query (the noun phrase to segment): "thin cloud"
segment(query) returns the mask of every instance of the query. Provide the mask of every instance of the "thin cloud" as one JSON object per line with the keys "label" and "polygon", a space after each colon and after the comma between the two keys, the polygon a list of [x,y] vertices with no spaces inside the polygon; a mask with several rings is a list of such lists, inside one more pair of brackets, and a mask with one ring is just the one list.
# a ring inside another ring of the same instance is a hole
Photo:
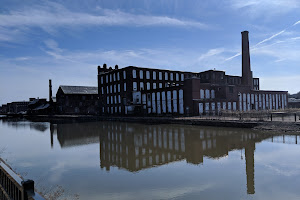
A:
{"label": "thin cloud", "polygon": [[[249,47],[253,50],[256,50],[260,48],[264,48],[263,47],[259,47],[260,45],[272,40],[273,39],[283,34],[284,33],[290,28],[298,24],[300,24],[300,21],[297,22],[290,26],[285,29],[284,29],[277,33],[261,41],[254,45],[255,46]],[[232,60],[232,59],[241,55],[241,52],[240,52],[236,54],[235,55],[230,57],[225,60],[226,61]],[[298,40],[298,37],[293,37],[295,38],[289,38],[292,40]],[[273,44],[281,43],[284,41],[278,41],[280,42],[276,42]]]}
{"label": "thin cloud", "polygon": [[228,4],[232,9],[236,10],[240,10],[242,9],[244,13],[246,13],[247,17],[255,18],[264,15],[267,17],[279,15],[298,9],[300,6],[300,2],[297,0],[250,0],[246,1],[236,0],[230,0]]}
{"label": "thin cloud", "polygon": [[21,26],[32,27],[39,27],[46,30],[50,27],[80,26],[164,26],[187,27],[193,27],[203,29],[207,29],[210,27],[203,23],[197,21],[193,21],[180,19],[164,16],[143,15],[127,13],[117,10],[100,9],[99,14],[92,14],[84,12],[75,12],[67,9],[60,5],[55,5],[50,4],[51,6],[50,8],[46,6],[38,6],[21,10],[15,10],[8,13],[0,15],[0,27],[12,28]]}
{"label": "thin cloud", "polygon": [[268,38],[263,40],[255,45],[253,46],[255,47],[266,42],[271,40],[276,37],[282,34],[287,30],[285,29],[273,35]]}
{"label": "thin cloud", "polygon": [[207,52],[201,55],[198,59],[199,61],[204,60],[210,57],[220,54],[224,52],[224,49],[222,48],[219,48],[215,49],[211,49]]}

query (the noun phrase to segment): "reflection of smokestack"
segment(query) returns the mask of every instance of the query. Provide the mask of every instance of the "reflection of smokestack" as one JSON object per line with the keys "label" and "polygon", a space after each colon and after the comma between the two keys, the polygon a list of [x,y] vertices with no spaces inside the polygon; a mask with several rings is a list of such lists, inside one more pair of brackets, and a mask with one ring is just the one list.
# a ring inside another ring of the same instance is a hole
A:
{"label": "reflection of smokestack", "polygon": [[53,148],[53,138],[54,128],[52,122],[50,125],[50,134],[51,138],[50,136],[51,140],[51,148]]}
{"label": "reflection of smokestack", "polygon": [[253,194],[255,193],[254,178],[254,160],[255,142],[253,141],[248,141],[250,142],[246,145],[245,150],[246,167],[247,183],[247,193],[249,194]]}
{"label": "reflection of smokestack", "polygon": [[250,55],[249,46],[248,31],[244,31],[240,34],[242,34],[242,84],[245,85],[250,86],[252,90],[253,88],[253,80],[252,73],[250,65]]}
{"label": "reflection of smokestack", "polygon": [[51,79],[49,79],[49,102],[52,102],[52,86]]}

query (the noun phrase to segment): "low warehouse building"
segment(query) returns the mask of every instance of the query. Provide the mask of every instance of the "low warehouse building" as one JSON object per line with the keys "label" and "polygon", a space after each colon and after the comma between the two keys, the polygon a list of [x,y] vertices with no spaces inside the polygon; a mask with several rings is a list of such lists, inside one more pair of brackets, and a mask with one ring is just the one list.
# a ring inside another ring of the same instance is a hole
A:
{"label": "low warehouse building", "polygon": [[98,96],[98,88],[96,87],[80,86],[59,86],[59,88],[56,95],[57,111],[60,114],[97,114]]}

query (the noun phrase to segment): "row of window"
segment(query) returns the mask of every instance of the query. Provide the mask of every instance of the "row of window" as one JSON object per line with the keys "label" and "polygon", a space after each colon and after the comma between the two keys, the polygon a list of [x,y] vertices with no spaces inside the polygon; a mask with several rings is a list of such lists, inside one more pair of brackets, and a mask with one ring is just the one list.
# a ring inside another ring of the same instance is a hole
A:
{"label": "row of window", "polygon": [[286,94],[244,94],[246,93],[239,95],[240,109],[240,110],[244,110],[244,111],[253,109],[257,110],[261,109],[265,110],[266,109],[273,109],[277,110],[278,109],[287,107],[287,103]]}
{"label": "row of window", "polygon": [[206,102],[208,103],[199,103],[199,114],[203,114],[204,112],[215,111],[227,110],[231,110],[235,111],[237,108],[237,103],[235,102],[217,102],[218,103],[212,102],[213,103]]}
{"label": "row of window", "polygon": [[[109,94],[116,93],[121,91],[121,85],[119,84],[114,84],[116,85],[111,85],[106,87],[106,93]],[[123,83],[123,91],[126,92],[126,83]],[[104,94],[104,87],[101,87],[101,94]]]}
{"label": "row of window", "polygon": [[[120,72],[115,72],[117,73],[106,74],[108,75],[102,76],[100,77],[100,81],[102,85],[104,82],[107,83],[120,80]],[[169,72],[164,72],[164,80],[168,80],[173,81],[174,79],[177,81],[184,81],[184,74],[175,73]],[[152,75],[152,80],[157,80],[157,72],[153,70]],[[142,79],[144,78],[144,72],[143,70],[139,70],[139,78]],[[137,70],[133,68],[132,73],[133,78],[137,78]],[[163,80],[163,72],[158,72],[158,76],[158,80]],[[146,79],[150,79],[150,71],[146,71]],[[126,79],[126,71],[123,71],[123,79]]]}
{"label": "row of window", "polygon": [[107,96],[107,105],[112,104],[118,104],[119,103],[120,105],[121,101],[121,97],[119,94],[118,96],[116,95],[114,96]]}
{"label": "row of window", "polygon": [[[181,81],[184,81],[184,74],[175,73],[169,72],[164,72],[165,79],[163,80],[169,80],[169,78],[172,82],[174,79],[174,73],[175,75],[175,80],[178,81],[179,81],[181,77]],[[142,79],[144,78],[144,72],[143,70],[139,70],[139,78]],[[157,72],[155,71],[153,71],[152,74],[152,79],[155,80],[157,79]],[[133,69],[132,74],[133,74],[133,78],[137,78],[137,70]],[[158,78],[160,80],[162,80],[163,76],[163,72],[158,72]],[[150,71],[146,71],[146,79],[150,79]]]}
{"label": "row of window", "polygon": [[[151,89],[151,83],[147,82],[146,85],[142,82],[139,83],[139,89],[138,86],[138,82],[133,82],[133,91],[139,91],[144,90],[157,89],[157,85],[158,87],[159,88],[163,88],[163,84],[161,83],[153,83]],[[121,86],[120,84],[116,84],[114,85],[106,86],[106,94],[119,93],[121,90]],[[174,86],[179,86],[178,82],[176,85],[175,83],[171,85],[171,83],[165,83],[165,87]],[[123,90],[125,93],[127,89],[126,87],[126,83],[123,83]],[[101,87],[101,94],[104,94],[104,87]]]}
{"label": "row of window", "polygon": [[[115,113],[119,113],[117,114],[122,113],[122,109],[121,106],[117,106],[115,107],[107,107],[106,109],[108,114],[109,113],[114,114]],[[105,110],[105,107],[102,107],[102,111],[104,114]]]}
{"label": "row of window", "polygon": [[[116,72],[118,73],[113,73],[105,75],[106,76],[101,76],[100,79],[101,84],[103,84],[105,82],[107,83],[115,81],[119,81],[120,79],[120,72]],[[126,79],[126,71],[123,71],[123,79]]]}
{"label": "row of window", "polygon": [[[151,83],[147,82],[146,85],[146,89],[144,83],[145,82],[140,82],[139,85],[140,83],[140,87],[138,90],[138,84],[137,82],[133,82],[133,91],[139,91],[144,90],[157,89],[157,85],[159,89],[160,88],[163,88],[163,83],[158,83],[158,86],[157,83],[153,83],[152,85],[152,89],[151,87]],[[174,85],[179,86],[178,82],[177,84],[173,83],[174,84],[167,82],[169,83],[165,83],[165,87],[176,86]]]}
{"label": "row of window", "polygon": [[200,99],[214,99],[215,97],[215,90],[211,90],[205,89],[207,90],[201,89],[200,90]]}

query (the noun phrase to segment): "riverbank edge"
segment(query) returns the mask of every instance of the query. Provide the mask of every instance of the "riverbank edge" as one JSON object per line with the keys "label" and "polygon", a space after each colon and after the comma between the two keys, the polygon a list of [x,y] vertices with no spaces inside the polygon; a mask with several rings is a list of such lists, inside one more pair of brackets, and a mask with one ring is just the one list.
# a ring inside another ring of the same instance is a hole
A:
{"label": "riverbank edge", "polygon": [[296,134],[300,134],[300,122],[284,122],[256,121],[234,120],[205,119],[199,119],[187,118],[179,117],[181,118],[165,117],[127,117],[110,117],[87,115],[33,115],[26,115],[22,117],[31,121],[41,122],[62,123],[78,122],[101,121],[110,121],[129,122],[133,123],[154,124],[175,124],[190,125],[207,126],[222,127],[243,128],[247,128],[255,130],[267,131],[276,132],[287,132]]}
{"label": "riverbank edge", "polygon": [[243,128],[247,128],[251,129],[256,130],[281,133],[286,132],[295,134],[300,135],[300,122],[284,122],[258,121],[236,120],[205,119],[193,118],[186,118],[182,117],[178,118],[168,117],[136,117],[132,116],[120,117],[109,117],[89,115],[26,115],[21,117],[31,121],[41,122],[62,123],[82,122],[99,121],[110,121],[129,122],[133,123],[154,124],[177,124],[188,125],[207,126],[220,127]]}

